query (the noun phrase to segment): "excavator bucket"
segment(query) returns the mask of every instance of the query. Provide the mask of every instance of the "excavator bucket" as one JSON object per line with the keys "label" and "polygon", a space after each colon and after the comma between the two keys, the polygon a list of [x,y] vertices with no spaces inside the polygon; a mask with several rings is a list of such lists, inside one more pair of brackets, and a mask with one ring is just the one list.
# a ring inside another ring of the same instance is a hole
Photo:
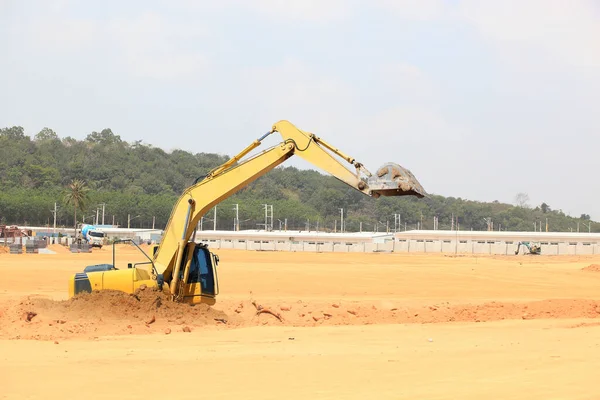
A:
{"label": "excavator bucket", "polygon": [[395,163],[387,163],[378,169],[375,175],[368,178],[367,184],[375,196],[403,196],[412,195],[419,198],[428,197],[428,195],[422,186],[414,176],[410,170],[406,169]]}

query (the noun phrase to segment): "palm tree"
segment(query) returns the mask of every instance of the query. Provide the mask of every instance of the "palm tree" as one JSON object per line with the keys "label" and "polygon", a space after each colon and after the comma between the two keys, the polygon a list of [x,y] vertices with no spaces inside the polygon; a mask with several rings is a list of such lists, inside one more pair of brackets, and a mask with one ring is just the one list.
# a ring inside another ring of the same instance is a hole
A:
{"label": "palm tree", "polygon": [[89,190],[84,181],[78,179],[74,179],[68,186],[64,195],[64,200],[66,205],[74,205],[74,221],[75,237],[77,237],[77,209],[84,210],[89,200],[88,194]]}

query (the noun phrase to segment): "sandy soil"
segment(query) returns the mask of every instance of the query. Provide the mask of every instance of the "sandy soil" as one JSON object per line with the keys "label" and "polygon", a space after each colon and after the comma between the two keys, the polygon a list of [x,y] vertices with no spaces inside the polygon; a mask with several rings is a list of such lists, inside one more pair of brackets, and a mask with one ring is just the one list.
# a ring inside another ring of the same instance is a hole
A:
{"label": "sandy soil", "polygon": [[[207,395],[213,398],[307,398],[356,399],[372,398],[479,399],[483,398],[546,399],[550,398],[579,399],[598,398],[600,394],[594,379],[600,358],[600,256],[457,256],[401,254],[349,254],[218,251],[221,261],[219,270],[220,294],[214,307],[193,307],[169,302],[163,295],[147,288],[134,296],[113,292],[95,293],[67,300],[67,278],[87,265],[113,261],[111,248],[95,249],[92,254],[72,254],[59,246],[50,246],[57,254],[0,255],[0,398],[71,398],[85,393],[86,398],[196,398]],[[134,248],[121,245],[117,251],[117,267],[132,261],[142,261]],[[256,312],[256,306],[272,311],[275,315]]]}

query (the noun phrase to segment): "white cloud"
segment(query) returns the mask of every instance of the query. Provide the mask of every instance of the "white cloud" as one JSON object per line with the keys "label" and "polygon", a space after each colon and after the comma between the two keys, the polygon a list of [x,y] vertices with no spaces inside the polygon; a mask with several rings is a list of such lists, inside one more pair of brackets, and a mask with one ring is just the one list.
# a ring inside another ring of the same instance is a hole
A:
{"label": "white cloud", "polygon": [[133,76],[172,80],[179,80],[200,79],[208,66],[208,60],[202,55],[195,51],[185,50],[185,43],[190,41],[197,40],[206,34],[205,30],[199,26],[177,24],[167,21],[157,13],[144,13],[133,19],[114,19],[109,22],[106,28],[106,34],[108,39],[120,48],[121,57],[129,71]]}
{"label": "white cloud", "polygon": [[287,59],[273,67],[254,68],[246,69],[243,73],[238,91],[238,95],[250,106],[258,101],[259,106],[253,116],[259,121],[275,121],[285,119],[302,126],[306,126],[316,130],[329,130],[339,121],[352,114],[355,107],[355,98],[356,94],[353,88],[342,80],[332,76],[328,76],[295,59]]}
{"label": "white cloud", "polygon": [[384,97],[393,103],[402,100],[409,103],[438,101],[440,94],[439,89],[426,73],[414,65],[402,62],[384,62],[378,66],[378,73],[373,79],[372,86],[368,89],[381,98]]}
{"label": "white cloud", "polygon": [[267,16],[280,19],[305,20],[316,22],[327,22],[339,20],[347,18],[351,13],[352,4],[346,0],[258,0],[250,1],[238,0],[237,3],[246,7],[255,9],[261,13]]}
{"label": "white cloud", "polygon": [[191,10],[204,11],[226,11],[233,8],[238,9],[243,9],[257,13],[271,20],[274,24],[289,21],[307,21],[317,23],[333,22],[345,19],[353,15],[356,8],[357,0],[231,0],[209,1],[183,0],[170,0],[169,4],[174,2],[178,5]]}
{"label": "white cloud", "polygon": [[554,56],[563,63],[574,66],[595,67],[600,66],[600,29],[599,6],[597,2],[590,1],[536,0],[520,1],[516,0],[490,1],[466,0],[460,3],[461,15],[470,22],[486,37],[492,40],[505,51],[526,50],[538,48]]}
{"label": "white cloud", "polygon": [[89,19],[69,19],[63,15],[68,1],[50,1],[39,6],[35,13],[25,13],[21,6],[13,5],[13,13],[4,27],[12,39],[12,43],[18,43],[19,47],[35,52],[45,52],[66,54],[82,50],[98,38],[99,30],[98,20]]}
{"label": "white cloud", "polygon": [[167,19],[157,13],[147,12],[134,17],[124,18],[112,18],[107,21],[68,17],[64,10],[67,2],[57,1],[48,4],[41,14],[26,18],[14,18],[8,28],[11,35],[17,40],[19,51],[36,54],[47,54],[46,60],[59,57],[74,59],[76,64],[83,59],[101,59],[106,69],[112,68],[138,78],[147,78],[163,80],[176,80],[189,82],[203,79],[209,64],[207,59],[198,49],[195,42],[206,37],[207,33],[206,29],[200,25],[190,24],[181,24]]}
{"label": "white cloud", "polygon": [[427,21],[445,18],[447,19],[450,8],[445,1],[441,0],[373,0],[372,5],[393,11],[396,16],[406,20],[419,21]]}
{"label": "white cloud", "polygon": [[415,107],[408,106],[387,109],[369,118],[368,125],[372,131],[376,132],[383,138],[387,138],[389,144],[404,144],[411,142],[425,144],[430,144],[434,143],[437,147],[449,142],[458,142],[464,140],[467,134],[466,130],[453,124],[432,108]]}

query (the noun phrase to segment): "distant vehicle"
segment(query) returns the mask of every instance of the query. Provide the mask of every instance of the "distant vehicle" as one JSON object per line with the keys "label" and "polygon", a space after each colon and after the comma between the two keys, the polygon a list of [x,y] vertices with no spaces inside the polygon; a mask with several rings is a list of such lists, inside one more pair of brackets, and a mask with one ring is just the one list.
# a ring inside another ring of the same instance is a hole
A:
{"label": "distant vehicle", "polygon": [[541,254],[541,247],[539,243],[531,243],[527,241],[523,241],[525,242],[519,242],[517,246],[517,250],[515,251],[515,255],[519,254],[518,253],[522,245],[523,246],[530,252],[524,254],[538,255]]}
{"label": "distant vehicle", "polygon": [[83,237],[85,241],[93,247],[97,247],[102,248],[105,236],[105,233],[92,225],[83,225],[81,232]]}

